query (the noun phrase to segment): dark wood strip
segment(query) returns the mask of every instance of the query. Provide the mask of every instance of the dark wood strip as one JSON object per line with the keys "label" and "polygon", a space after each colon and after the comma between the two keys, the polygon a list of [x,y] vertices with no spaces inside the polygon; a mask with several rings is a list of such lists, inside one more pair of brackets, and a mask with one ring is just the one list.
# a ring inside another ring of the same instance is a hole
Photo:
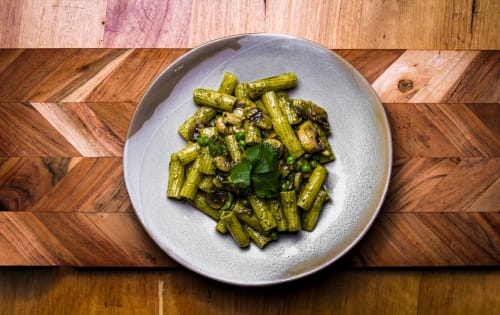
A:
{"label": "dark wood strip", "polygon": [[[0,265],[14,265],[26,262],[30,265],[121,266],[177,266],[153,242],[146,234],[133,215],[129,213],[58,213],[0,212],[0,244],[5,246],[10,256],[0,255]],[[500,264],[500,214],[494,213],[382,213],[366,236],[339,264],[358,267],[417,266],[494,266]]]}
{"label": "dark wood strip", "polygon": [[444,103],[468,103],[479,102],[477,103],[492,101],[496,103],[500,103],[500,94],[499,90],[500,84],[500,52],[496,51],[482,51],[469,65],[460,79],[450,90],[448,94],[444,99]]}
{"label": "dark wood strip", "polygon": [[500,158],[473,158],[469,159],[451,158],[402,158],[394,160],[392,176],[388,193],[382,211],[389,212],[500,212]]}
{"label": "dark wood strip", "polygon": [[147,88],[158,75],[170,64],[187,51],[186,49],[134,49],[124,62],[115,68],[106,79],[95,86],[86,96],[84,100],[88,102],[104,102],[108,101],[117,102],[138,102]]}
{"label": "dark wood strip", "polygon": [[[497,127],[489,128],[500,123],[500,107],[496,104],[483,104],[475,106],[471,109],[468,105],[462,104],[384,104],[386,109],[392,132],[395,157],[500,157],[500,134]],[[483,122],[482,117],[491,116],[487,123]]]}
{"label": "dark wood strip", "polygon": [[58,101],[92,78],[104,67],[122,54],[127,51],[123,49],[27,49],[0,73],[0,82],[5,83],[0,86],[0,100],[6,102],[12,102],[28,100],[34,102]]}
{"label": "dark wood strip", "polygon": [[[82,101],[95,102],[137,102],[154,78],[167,66],[189,49],[27,49],[27,50],[11,52],[0,51],[0,82],[5,82],[0,87],[0,102],[78,102]],[[379,93],[383,102],[425,102],[429,103],[450,102],[462,103],[469,102],[499,103],[500,93],[495,87],[499,84],[499,51],[486,52],[472,51],[465,52],[447,51],[357,50],[336,50],[356,67],[374,86]],[[400,80],[411,80],[411,86],[400,86]],[[469,82],[480,82],[473,85]]]}
{"label": "dark wood strip", "polygon": [[372,267],[405,266],[409,267],[420,266],[497,266],[500,262],[500,212],[492,213],[382,213],[366,236],[351,254],[344,258],[343,263],[349,265]]}
{"label": "dark wood strip", "polygon": [[350,63],[366,78],[369,83],[373,83],[383,72],[403,54],[405,50],[333,50]]}
{"label": "dark wood strip", "polygon": [[56,265],[91,266],[177,266],[163,252],[159,250],[146,234],[133,215],[129,213],[101,214],[64,213],[0,212],[0,245],[3,239],[7,241],[10,250],[0,256],[0,265],[28,265],[49,266]]}
{"label": "dark wood strip", "polygon": [[[132,207],[124,184],[122,158],[29,158],[0,158],[0,210],[15,211],[88,212],[130,212]],[[500,212],[500,158],[399,158],[394,161],[392,176],[388,193],[383,208],[385,212]]]}
{"label": "dark wood strip", "polygon": [[0,156],[77,156],[81,155],[72,144],[71,144],[38,112],[29,103],[0,103]]}
{"label": "dark wood strip", "polygon": [[122,162],[122,158],[84,158],[77,164],[67,174],[30,208],[26,209],[34,212],[38,211],[63,212],[130,212],[132,208],[125,186],[124,182]]}

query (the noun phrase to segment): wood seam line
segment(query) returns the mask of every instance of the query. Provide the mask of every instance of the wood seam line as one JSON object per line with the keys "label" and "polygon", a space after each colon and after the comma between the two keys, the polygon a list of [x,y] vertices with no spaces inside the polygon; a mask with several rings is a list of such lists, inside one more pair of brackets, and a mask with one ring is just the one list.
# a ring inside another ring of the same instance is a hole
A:
{"label": "wood seam line", "polygon": [[93,76],[93,78],[86,82],[71,93],[65,96],[60,102],[82,102],[90,93],[93,90],[103,81],[114,71],[118,68],[120,64],[124,62],[136,49],[127,49],[121,55],[114,59],[105,66]]}

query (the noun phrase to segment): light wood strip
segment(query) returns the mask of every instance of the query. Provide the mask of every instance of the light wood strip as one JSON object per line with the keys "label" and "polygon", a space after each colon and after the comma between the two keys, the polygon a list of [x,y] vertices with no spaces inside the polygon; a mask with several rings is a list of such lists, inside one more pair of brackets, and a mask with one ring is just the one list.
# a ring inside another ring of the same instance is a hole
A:
{"label": "light wood strip", "polygon": [[13,157],[16,156],[46,156],[50,155],[57,156],[78,156],[80,154],[73,145],[66,140],[63,136],[28,103],[0,103],[0,155]]}
{"label": "light wood strip", "polygon": [[366,48],[385,49],[389,48],[428,49],[499,49],[500,39],[494,34],[499,27],[497,15],[499,8],[498,1],[478,0],[454,1],[435,1],[431,0],[407,2],[393,1],[360,1],[338,0],[334,1],[314,0],[302,0],[290,2],[285,0],[266,1],[266,31],[291,34],[317,41],[330,48]]}
{"label": "light wood strip", "polygon": [[220,0],[213,2],[209,2],[202,0],[193,0],[192,4],[189,33],[188,47],[195,47],[211,40],[230,35],[248,33],[264,32],[266,25],[266,1],[242,0],[237,1],[227,0]]}
{"label": "light wood strip", "polygon": [[191,20],[192,1],[137,1],[107,0],[106,25],[104,31],[104,47],[188,47],[188,31]]}
{"label": "light wood strip", "polygon": [[453,51],[407,51],[380,76],[377,79],[372,85],[375,90],[383,102],[396,103],[407,103],[430,102],[437,103],[442,102],[447,93],[459,79],[467,68],[474,58],[478,56],[478,52],[469,51],[465,52]]}
{"label": "light wood strip", "polygon": [[10,244],[10,256],[4,255],[0,256],[0,265],[12,265],[23,264],[47,266],[61,265],[82,266],[176,266],[148,237],[133,215],[129,213],[90,214],[78,213],[55,213],[7,212],[0,212],[0,240],[4,239]]}
{"label": "light wood strip", "polygon": [[103,36],[106,7],[106,1],[94,0],[73,1],[69,0],[29,1],[3,0],[1,10],[3,16],[0,23],[0,40],[2,47],[9,48],[40,47],[44,48],[59,47],[101,47]]}
{"label": "light wood strip", "polygon": [[31,105],[46,119],[84,156],[113,156],[120,155],[123,147],[123,141],[97,117],[93,111],[81,103],[32,103]]}

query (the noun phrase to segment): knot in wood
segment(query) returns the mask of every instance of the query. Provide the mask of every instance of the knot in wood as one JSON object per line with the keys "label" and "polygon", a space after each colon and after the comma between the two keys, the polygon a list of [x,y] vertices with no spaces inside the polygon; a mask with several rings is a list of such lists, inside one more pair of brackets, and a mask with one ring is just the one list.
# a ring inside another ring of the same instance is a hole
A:
{"label": "knot in wood", "polygon": [[413,81],[409,80],[400,80],[398,83],[398,89],[403,93],[404,93],[413,89]]}

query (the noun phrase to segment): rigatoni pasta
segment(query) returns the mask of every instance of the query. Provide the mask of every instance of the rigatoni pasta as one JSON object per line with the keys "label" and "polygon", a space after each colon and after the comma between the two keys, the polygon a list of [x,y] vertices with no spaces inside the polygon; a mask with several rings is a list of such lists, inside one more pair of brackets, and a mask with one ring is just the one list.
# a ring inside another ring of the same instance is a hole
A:
{"label": "rigatoni pasta", "polygon": [[326,110],[311,101],[289,98],[287,91],[298,84],[297,76],[291,72],[250,82],[239,82],[236,75],[226,71],[217,91],[198,87],[193,93],[193,102],[201,107],[179,127],[178,132],[188,143],[170,156],[167,198],[183,199],[216,221],[215,230],[222,234],[230,234],[239,247],[248,247],[252,241],[261,249],[278,238],[278,233],[305,231],[312,231],[317,224],[322,207],[330,198],[324,183],[329,172],[323,165],[336,159],[328,139],[331,133]]}

